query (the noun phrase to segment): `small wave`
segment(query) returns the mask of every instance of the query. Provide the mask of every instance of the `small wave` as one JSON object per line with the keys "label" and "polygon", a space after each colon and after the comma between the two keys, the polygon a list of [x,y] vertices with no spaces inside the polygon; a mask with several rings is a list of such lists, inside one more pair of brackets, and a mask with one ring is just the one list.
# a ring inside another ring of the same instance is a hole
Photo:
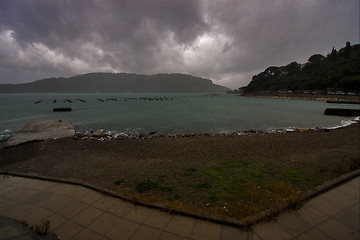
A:
{"label": "small wave", "polygon": [[13,131],[9,129],[3,129],[5,130],[1,130],[0,133],[0,141],[5,141],[11,138],[13,134]]}
{"label": "small wave", "polygon": [[46,114],[44,114],[42,115],[31,116],[18,118],[11,119],[0,121],[0,123],[19,122],[26,121],[26,122],[30,119],[35,119],[47,117],[52,115]]}
{"label": "small wave", "polygon": [[356,123],[360,121],[360,117],[357,117],[351,120],[342,120],[340,124],[340,125],[335,126],[331,127],[326,127],[323,129],[336,129],[346,127]]}
{"label": "small wave", "polygon": [[12,130],[8,129],[3,129],[5,130],[1,130],[0,132],[1,136],[3,134],[8,134],[12,132]]}
{"label": "small wave", "polygon": [[264,131],[264,132],[271,133],[278,133],[293,132],[297,130],[299,128],[295,127],[288,127],[284,128],[269,128]]}
{"label": "small wave", "polygon": [[284,131],[287,132],[293,132],[297,130],[299,128],[293,127],[287,127],[289,128],[285,128]]}

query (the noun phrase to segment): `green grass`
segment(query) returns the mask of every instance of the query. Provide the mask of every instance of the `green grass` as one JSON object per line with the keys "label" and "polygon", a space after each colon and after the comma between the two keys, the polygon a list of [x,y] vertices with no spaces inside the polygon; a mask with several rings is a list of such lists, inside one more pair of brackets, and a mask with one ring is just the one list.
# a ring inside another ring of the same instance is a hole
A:
{"label": "green grass", "polygon": [[114,182],[117,186],[118,185],[122,184],[126,181],[124,179],[119,179]]}
{"label": "green grass", "polygon": [[273,173],[274,169],[266,165],[252,164],[251,161],[229,160],[219,160],[217,165],[205,168],[200,171],[203,176],[206,176],[206,180],[195,187],[199,190],[208,190],[206,206],[222,209],[225,214],[232,216],[242,216],[251,214],[266,209],[270,203],[275,204],[279,204],[294,196],[300,189],[292,184],[299,181],[302,182],[308,182],[312,180],[303,171],[296,169],[290,169],[282,168],[275,177]]}
{"label": "green grass", "polygon": [[185,176],[193,176],[197,171],[197,169],[193,168],[189,168],[185,169],[184,177]]}
{"label": "green grass", "polygon": [[[171,176],[166,175],[148,176],[145,179],[137,180],[135,184],[136,191],[140,193],[150,193],[159,196],[167,201],[172,202],[184,201],[184,204],[190,206],[193,204],[204,212],[208,211],[219,216],[228,216],[238,218],[255,214],[270,207],[285,203],[299,194],[305,189],[320,184],[322,179],[316,178],[301,168],[288,167],[284,162],[278,162],[264,163],[247,159],[221,159],[213,162],[213,164],[196,168],[192,167],[186,168]],[[179,193],[185,194],[182,198]]]}
{"label": "green grass", "polygon": [[212,187],[212,183],[206,181],[206,182],[201,183],[196,185],[197,188],[208,189],[210,189]]}
{"label": "green grass", "polygon": [[146,180],[141,181],[136,184],[136,190],[141,193],[142,193],[154,190],[155,189],[158,187],[158,183],[152,181],[148,179],[144,179]]}

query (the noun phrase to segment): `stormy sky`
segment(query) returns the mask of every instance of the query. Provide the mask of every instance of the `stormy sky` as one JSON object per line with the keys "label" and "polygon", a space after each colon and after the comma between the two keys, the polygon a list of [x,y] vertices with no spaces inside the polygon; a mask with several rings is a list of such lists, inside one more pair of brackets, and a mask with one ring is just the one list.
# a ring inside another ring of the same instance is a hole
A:
{"label": "stormy sky", "polygon": [[211,79],[216,83],[235,89],[245,85],[250,81],[252,76],[262,71],[269,66],[280,66],[296,61],[304,64],[313,53],[328,54],[332,47],[343,48],[347,40],[354,44],[359,43],[359,0],[302,0],[298,1],[286,0],[75,0],[0,0],[0,83],[22,83],[49,77],[66,77],[89,72],[128,72],[145,74],[168,73],[185,73]]}

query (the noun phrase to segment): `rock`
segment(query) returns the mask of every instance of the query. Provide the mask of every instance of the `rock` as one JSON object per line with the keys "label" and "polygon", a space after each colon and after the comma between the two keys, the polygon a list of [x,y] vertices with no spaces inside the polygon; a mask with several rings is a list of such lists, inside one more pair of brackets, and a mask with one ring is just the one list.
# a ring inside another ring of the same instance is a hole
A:
{"label": "rock", "polygon": [[76,136],[81,139],[81,138],[86,137],[88,137],[88,135],[84,133],[76,133]]}
{"label": "rock", "polygon": [[103,137],[105,135],[103,131],[98,131],[94,133],[93,136],[96,137]]}
{"label": "rock", "polygon": [[250,130],[246,130],[243,132],[247,133],[256,134],[257,132],[257,130],[251,129]]}
{"label": "rock", "polygon": [[14,136],[5,143],[5,147],[10,147],[18,145],[22,143],[33,141],[40,141],[50,139],[55,139],[67,137],[75,137],[75,130],[73,125],[69,122],[63,122],[60,120],[45,120],[43,121],[38,121],[32,122],[28,124],[17,132]]}

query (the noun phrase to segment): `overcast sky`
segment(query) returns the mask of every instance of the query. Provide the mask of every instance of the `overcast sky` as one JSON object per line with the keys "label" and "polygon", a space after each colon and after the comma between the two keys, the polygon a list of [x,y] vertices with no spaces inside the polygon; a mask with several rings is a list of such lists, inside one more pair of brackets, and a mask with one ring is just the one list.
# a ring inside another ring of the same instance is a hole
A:
{"label": "overcast sky", "polygon": [[359,43],[359,0],[203,0],[32,0],[0,0],[0,83],[22,83],[50,77],[66,77],[89,72],[128,72],[145,74],[168,73],[186,73],[210,79],[214,82],[234,89],[246,85],[253,75],[265,70],[268,66],[280,66],[296,61],[304,64],[313,53],[328,54],[332,47],[343,48],[347,40],[354,44]]}

